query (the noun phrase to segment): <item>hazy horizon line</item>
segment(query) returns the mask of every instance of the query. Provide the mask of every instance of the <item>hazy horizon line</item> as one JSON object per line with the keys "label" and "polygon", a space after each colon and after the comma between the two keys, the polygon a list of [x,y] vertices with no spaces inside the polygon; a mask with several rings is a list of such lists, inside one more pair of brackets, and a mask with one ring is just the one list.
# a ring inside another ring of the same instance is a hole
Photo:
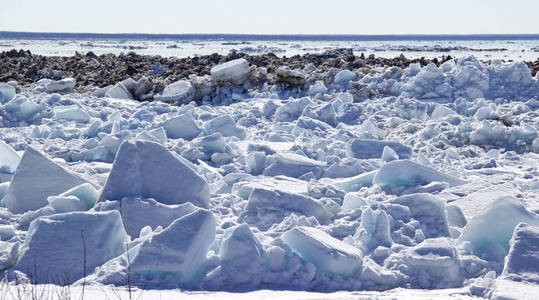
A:
{"label": "hazy horizon line", "polygon": [[285,33],[277,34],[259,33],[255,34],[251,33],[139,33],[135,32],[127,33],[109,33],[87,32],[50,32],[28,31],[0,31],[0,38],[108,38],[130,38],[128,37],[139,38],[143,37],[163,39],[166,38],[198,38],[212,39],[223,38],[247,38],[251,39],[262,38],[265,40],[270,39],[291,39],[322,40],[326,39],[331,40],[337,40],[341,38],[345,40],[352,40],[356,39],[363,40],[369,39],[378,40],[389,40],[393,39],[402,40],[410,40],[424,38],[437,38],[443,40],[475,40],[479,39],[490,40],[510,40],[519,39],[532,40],[539,39],[539,33],[534,34],[528,33],[517,33],[483,34],[479,33],[475,34],[464,34],[460,33],[452,34],[351,34],[317,34],[313,33],[305,34]]}

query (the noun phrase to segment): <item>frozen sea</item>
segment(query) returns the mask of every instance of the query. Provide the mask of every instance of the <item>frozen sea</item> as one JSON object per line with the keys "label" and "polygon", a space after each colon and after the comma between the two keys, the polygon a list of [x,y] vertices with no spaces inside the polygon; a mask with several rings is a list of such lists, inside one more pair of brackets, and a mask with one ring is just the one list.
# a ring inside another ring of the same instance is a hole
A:
{"label": "frozen sea", "polygon": [[539,35],[234,35],[220,34],[156,35],[134,34],[84,34],[0,32],[0,51],[15,49],[31,50],[31,53],[52,56],[71,56],[76,52],[83,53],[91,51],[97,54],[126,52],[133,51],[140,54],[183,57],[216,53],[226,54],[233,50],[245,52],[251,54],[274,53],[279,56],[290,56],[308,53],[316,53],[335,48],[352,48],[355,54],[375,55],[389,58],[403,54],[409,58],[432,58],[448,55],[455,57],[464,57],[472,55],[482,60],[498,59],[520,61],[535,61],[539,56]]}
{"label": "frozen sea", "polygon": [[13,81],[0,84],[0,267],[4,279],[0,284],[0,298],[91,299],[216,299],[536,299],[539,294],[539,75],[533,76],[524,61],[536,61],[538,36],[340,36],[178,36],[54,34],[0,33],[1,47],[30,50],[33,54],[72,55],[76,52],[113,53],[130,52],[176,56],[244,51],[288,56],[343,47],[378,56],[437,57],[448,54],[459,58],[439,65],[414,63],[404,68],[379,66],[342,70],[305,64],[301,69],[256,67],[241,58],[212,67],[208,75],[183,77],[153,95],[154,102],[135,102],[134,95],[152,92],[148,85],[160,75],[125,79],[113,85],[79,94],[74,78],[42,79],[26,87]]}

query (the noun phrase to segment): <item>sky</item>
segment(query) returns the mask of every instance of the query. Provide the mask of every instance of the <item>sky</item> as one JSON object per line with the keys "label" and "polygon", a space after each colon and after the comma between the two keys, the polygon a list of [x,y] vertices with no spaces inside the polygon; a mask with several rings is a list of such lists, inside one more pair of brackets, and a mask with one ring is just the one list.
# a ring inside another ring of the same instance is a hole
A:
{"label": "sky", "polygon": [[373,1],[353,0],[191,0],[54,0],[2,0],[0,12],[0,31],[112,33],[227,33],[250,34],[512,34],[539,34],[539,0],[377,0]]}

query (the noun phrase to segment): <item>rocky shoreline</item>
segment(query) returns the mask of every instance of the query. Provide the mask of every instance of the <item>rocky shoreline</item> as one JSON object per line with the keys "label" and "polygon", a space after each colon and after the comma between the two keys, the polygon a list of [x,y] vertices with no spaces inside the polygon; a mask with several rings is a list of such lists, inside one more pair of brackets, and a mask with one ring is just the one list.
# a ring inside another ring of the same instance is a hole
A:
{"label": "rocky shoreline", "polygon": [[[363,55],[355,56],[351,49],[336,49],[317,54],[308,54],[289,57],[279,57],[272,53],[260,55],[251,55],[239,52],[233,52],[227,55],[214,54],[201,56],[184,58],[141,55],[131,52],[119,55],[105,54],[98,56],[91,52],[68,57],[35,55],[27,51],[14,49],[9,51],[0,53],[0,82],[16,81],[19,86],[28,86],[44,78],[55,80],[66,78],[75,78],[75,90],[82,93],[96,90],[96,88],[109,87],[130,78],[137,82],[142,78],[147,80],[144,92],[148,93],[145,98],[135,97],[140,100],[152,100],[153,96],[163,91],[166,86],[179,80],[191,78],[194,74],[200,78],[210,74],[211,68],[222,63],[241,58],[245,58],[251,67],[256,67],[257,75],[249,83],[260,86],[265,83],[269,85],[274,84],[284,77],[276,74],[279,67],[286,66],[293,70],[305,70],[309,73],[331,73],[335,74],[341,70],[352,70],[356,72],[365,74],[378,67],[397,67],[403,69],[414,63],[419,63],[422,67],[432,62],[438,66],[453,58],[449,56],[431,59],[408,59],[403,55],[393,58],[383,58],[372,55],[367,57]],[[539,70],[539,59],[534,62],[525,62],[530,69],[533,77]],[[304,83],[303,79],[297,82],[291,81],[292,86]]]}

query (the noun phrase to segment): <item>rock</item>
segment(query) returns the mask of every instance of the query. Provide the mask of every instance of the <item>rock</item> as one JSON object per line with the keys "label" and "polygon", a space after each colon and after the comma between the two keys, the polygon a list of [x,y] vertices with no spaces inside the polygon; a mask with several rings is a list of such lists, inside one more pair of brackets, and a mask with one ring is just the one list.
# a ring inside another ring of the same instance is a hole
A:
{"label": "rock", "polygon": [[211,78],[213,82],[220,83],[229,82],[237,85],[241,85],[245,80],[248,76],[250,71],[248,61],[242,58],[241,58],[239,59],[233,60],[216,66],[211,69]]}
{"label": "rock", "polygon": [[208,207],[210,195],[208,183],[183,161],[158,143],[146,141],[124,141],[118,151],[109,176],[100,197],[99,202],[107,200],[120,200],[126,197],[131,198],[139,197],[144,198],[152,198],[159,202],[166,204],[179,204],[189,202],[201,207]]}
{"label": "rock", "polygon": [[65,280],[74,281],[84,277],[85,267],[87,273],[111,259],[120,255],[125,252],[128,239],[118,212],[112,211],[110,212],[78,212],[59,214],[39,218],[31,222],[25,241],[20,253],[20,257],[14,269],[22,272],[27,275],[36,283],[64,282]]}
{"label": "rock", "polygon": [[184,80],[180,80],[165,87],[165,89],[161,93],[154,96],[154,100],[158,101],[167,102],[181,102],[179,101],[187,102],[191,101],[194,95],[194,90],[190,81]]}
{"label": "rock", "polygon": [[32,147],[28,146],[22,157],[8,189],[2,200],[2,206],[7,208],[11,213],[22,213],[33,210],[36,210],[48,204],[47,197],[58,195],[76,186],[87,183],[87,181],[72,173],[62,167],[44,156]]}
{"label": "rock", "polygon": [[294,86],[297,85],[303,85],[306,81],[307,76],[305,72],[299,69],[294,69],[293,71],[290,67],[286,66],[282,66],[277,69],[276,73],[278,82],[282,82],[287,83]]}
{"label": "rock", "polygon": [[325,52],[315,55],[321,58],[336,58],[346,56],[353,56],[353,49],[349,48],[338,48],[334,49],[326,50]]}
{"label": "rock", "polygon": [[131,94],[133,94],[137,83],[133,78],[129,77],[121,81],[121,82]]}
{"label": "rock", "polygon": [[133,94],[135,97],[139,97],[142,95],[147,93],[151,91],[153,86],[152,82],[147,79],[146,77],[142,77],[136,84]]}
{"label": "rock", "polygon": [[120,82],[119,82],[105,92],[105,96],[107,96],[111,98],[122,99],[133,99],[133,98],[131,94],[125,86]]}

